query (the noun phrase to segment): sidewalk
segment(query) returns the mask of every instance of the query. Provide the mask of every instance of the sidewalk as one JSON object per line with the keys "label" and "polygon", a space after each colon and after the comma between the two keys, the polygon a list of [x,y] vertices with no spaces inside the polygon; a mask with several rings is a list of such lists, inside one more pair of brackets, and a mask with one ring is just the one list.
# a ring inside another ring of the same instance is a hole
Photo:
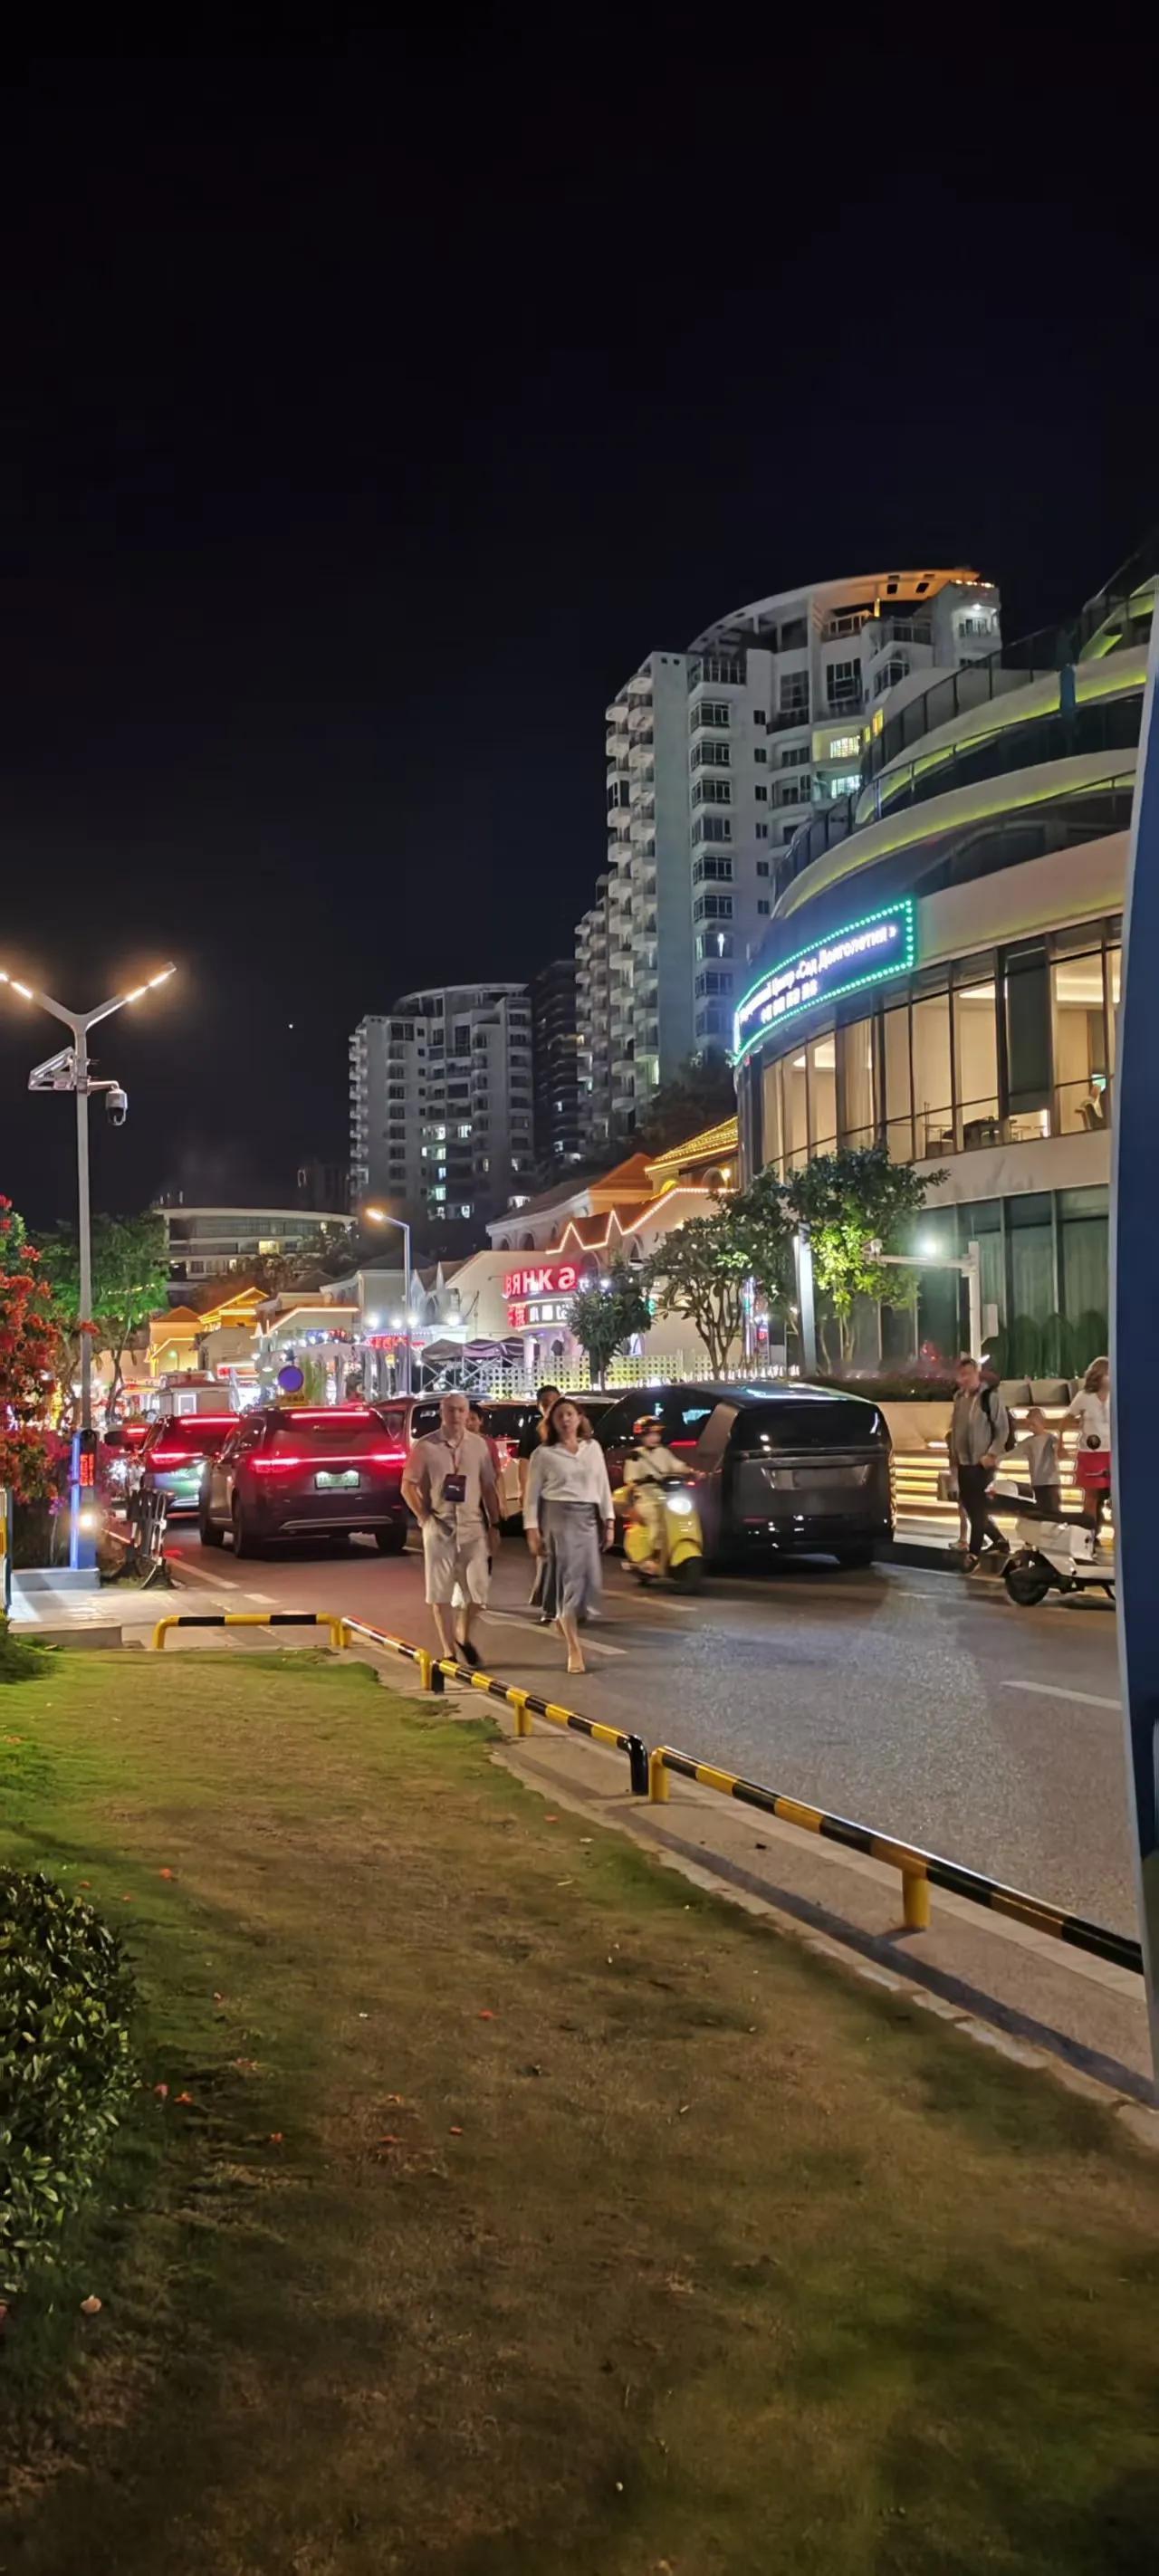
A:
{"label": "sidewalk", "polygon": [[123,1643],[148,1644],[157,1621],[178,1606],[220,1611],[238,1604],[238,1593],[197,1588],[196,1600],[184,1588],[156,1584],[146,1589],[124,1584],[94,1584],[83,1589],[60,1591],[42,1587],[19,1574],[13,1573],[10,1620],[13,1631],[43,1643],[115,1646]]}

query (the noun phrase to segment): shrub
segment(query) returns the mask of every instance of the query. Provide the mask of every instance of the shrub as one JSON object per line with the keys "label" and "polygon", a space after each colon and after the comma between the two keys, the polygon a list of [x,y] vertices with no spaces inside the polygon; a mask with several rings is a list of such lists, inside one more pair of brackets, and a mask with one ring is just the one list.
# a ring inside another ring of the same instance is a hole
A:
{"label": "shrub", "polygon": [[45,1675],[52,1667],[52,1656],[24,1639],[13,1636],[6,1613],[0,1612],[0,1684],[34,1679]]}
{"label": "shrub", "polygon": [[66,2217],[91,2188],[134,2080],[128,2026],[134,1988],[117,1939],[87,1904],[73,1899],[45,1877],[0,1868],[0,2296],[19,2289],[33,2263],[49,2253]]}

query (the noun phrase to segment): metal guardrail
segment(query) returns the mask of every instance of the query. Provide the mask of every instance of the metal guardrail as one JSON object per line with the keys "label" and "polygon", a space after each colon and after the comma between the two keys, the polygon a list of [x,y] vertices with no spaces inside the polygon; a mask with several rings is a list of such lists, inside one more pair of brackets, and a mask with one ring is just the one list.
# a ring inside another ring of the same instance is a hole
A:
{"label": "metal guardrail", "polygon": [[172,1614],[157,1622],[153,1642],[161,1650],[172,1628],[311,1626],[327,1627],[334,1651],[346,1648],[358,1636],[416,1665],[423,1688],[439,1696],[448,1680],[502,1701],[515,1712],[517,1736],[529,1736],[536,1717],[628,1755],[631,1792],[657,1803],[669,1800],[669,1775],[680,1777],[898,1869],[902,1879],[904,1922],[908,1930],[926,1930],[930,1922],[930,1890],[935,1886],[1136,1974],[1143,1974],[1141,1943],[935,1854],[663,1745],[649,1749],[641,1739],[446,1658],[362,1621],[324,1612],[274,1613]]}
{"label": "metal guardrail", "polygon": [[344,1643],[344,1622],[339,1615],[318,1612],[284,1613],[274,1611],[261,1613],[168,1614],[156,1624],[153,1634],[154,1649],[164,1649],[168,1632],[175,1628],[306,1626],[329,1628],[331,1647],[337,1651]]}
{"label": "metal guardrail", "polygon": [[649,1796],[654,1802],[668,1800],[668,1774],[684,1777],[801,1828],[896,1867],[902,1876],[904,1921],[909,1930],[929,1928],[931,1888],[936,1887],[1018,1921],[1137,1974],[1144,1973],[1140,1943],[942,1857],[713,1766],[665,1745],[649,1752]]}
{"label": "metal guardrail", "polygon": [[515,1712],[517,1736],[528,1736],[531,1732],[535,1716],[628,1755],[632,1794],[648,1796],[648,1750],[641,1738],[591,1719],[537,1695],[506,1684],[476,1668],[462,1666],[449,1659],[436,1658],[426,1650],[361,1621],[344,1620],[344,1643],[357,1634],[418,1664],[425,1688],[441,1693],[448,1679],[506,1703]]}

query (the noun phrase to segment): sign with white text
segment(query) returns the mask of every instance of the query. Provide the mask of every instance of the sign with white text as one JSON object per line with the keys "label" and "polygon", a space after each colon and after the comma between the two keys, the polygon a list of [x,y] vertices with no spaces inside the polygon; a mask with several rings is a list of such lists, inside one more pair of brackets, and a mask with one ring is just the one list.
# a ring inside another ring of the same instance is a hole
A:
{"label": "sign with white text", "polygon": [[828,939],[821,940],[767,972],[737,1008],[734,1025],[734,1059],[738,1061],[778,1023],[801,1010],[834,999],[912,967],[916,951],[916,906],[913,897],[905,897],[873,914],[860,918]]}

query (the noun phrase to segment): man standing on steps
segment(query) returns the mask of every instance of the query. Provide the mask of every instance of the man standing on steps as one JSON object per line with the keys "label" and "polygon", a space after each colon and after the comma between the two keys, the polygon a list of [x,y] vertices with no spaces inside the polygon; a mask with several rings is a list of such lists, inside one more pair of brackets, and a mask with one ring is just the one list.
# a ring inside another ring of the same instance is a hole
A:
{"label": "man standing on steps", "polygon": [[949,1457],[956,1478],[959,1498],[968,1520],[968,1552],[964,1561],[966,1572],[974,1572],[983,1553],[989,1561],[1003,1562],[1010,1550],[999,1526],[988,1516],[987,1499],[993,1476],[1009,1440],[1009,1417],[996,1382],[985,1380],[979,1363],[971,1356],[962,1357],[955,1368],[956,1386],[949,1436]]}
{"label": "man standing on steps", "polygon": [[[423,1541],[427,1598],[444,1656],[478,1666],[480,1659],[471,1637],[472,1620],[487,1605],[489,1578],[487,1531],[499,1523],[500,1505],[493,1464],[486,1439],[468,1428],[468,1398],[455,1392],[440,1399],[440,1428],[415,1442],[408,1455],[402,1485],[403,1499],[419,1524]],[[451,1608],[457,1584],[462,1602],[457,1640]]]}

